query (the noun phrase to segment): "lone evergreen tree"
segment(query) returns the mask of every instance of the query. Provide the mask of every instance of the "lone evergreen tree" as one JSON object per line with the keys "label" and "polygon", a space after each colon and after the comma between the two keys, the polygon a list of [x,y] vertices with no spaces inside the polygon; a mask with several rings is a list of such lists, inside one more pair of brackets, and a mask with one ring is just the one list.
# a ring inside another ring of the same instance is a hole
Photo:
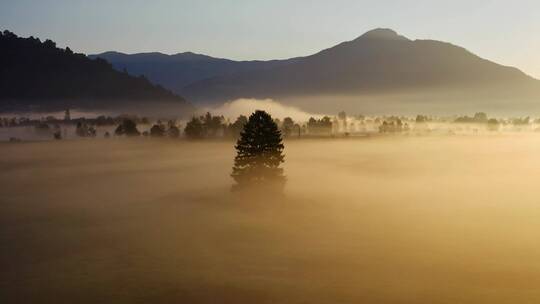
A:
{"label": "lone evergreen tree", "polygon": [[285,183],[285,177],[283,174],[283,169],[279,167],[284,161],[282,138],[281,133],[270,115],[264,111],[258,110],[250,116],[242,131],[235,147],[237,151],[237,156],[235,157],[233,171],[231,176],[237,184],[233,186],[233,190],[241,188],[250,188],[254,186],[267,185],[283,187]]}

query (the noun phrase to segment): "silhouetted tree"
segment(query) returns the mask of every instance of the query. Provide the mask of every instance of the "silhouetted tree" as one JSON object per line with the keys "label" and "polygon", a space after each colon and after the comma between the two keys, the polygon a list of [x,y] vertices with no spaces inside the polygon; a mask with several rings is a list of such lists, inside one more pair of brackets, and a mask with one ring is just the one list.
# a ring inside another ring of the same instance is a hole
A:
{"label": "silhouetted tree", "polygon": [[200,139],[204,137],[205,135],[203,125],[200,119],[196,117],[193,117],[186,125],[184,132],[187,138],[192,139]]}
{"label": "silhouetted tree", "polygon": [[124,135],[129,136],[140,136],[140,133],[135,122],[133,120],[129,119],[124,119],[121,124],[117,127],[115,131],[115,135],[120,136]]}
{"label": "silhouetted tree", "polygon": [[428,121],[429,120],[427,116],[423,115],[417,115],[415,121],[417,123],[424,123]]}
{"label": "silhouetted tree", "polygon": [[236,184],[233,189],[263,185],[269,185],[283,187],[285,183],[285,177],[283,174],[283,169],[279,167],[284,161],[282,138],[281,133],[270,115],[264,111],[255,111],[249,118],[239,138],[235,147],[237,151],[231,176],[235,180]]}
{"label": "silhouetted tree", "polygon": [[95,137],[97,133],[96,129],[92,126],[88,125],[86,122],[82,121],[77,123],[76,134],[80,137]]}
{"label": "silhouetted tree", "polygon": [[87,137],[88,131],[87,125],[83,122],[79,121],[76,126],[76,132],[75,132],[77,136],[82,137]]}
{"label": "silhouetted tree", "polygon": [[163,125],[161,124],[155,124],[150,130],[150,135],[153,137],[163,137],[165,134],[165,129]]}
{"label": "silhouetted tree", "polygon": [[99,126],[110,126],[115,124],[115,120],[111,117],[107,117],[103,115],[100,115],[94,119],[94,123]]}
{"label": "silhouetted tree", "polygon": [[475,122],[482,123],[486,123],[488,120],[487,114],[482,112],[479,112],[475,114],[474,118],[473,118]]}
{"label": "silhouetted tree", "polygon": [[333,125],[331,120],[330,117],[326,116],[321,119],[316,119],[312,117],[309,120],[307,124],[307,128],[310,134],[330,134],[332,130]]}
{"label": "silhouetted tree", "polygon": [[[387,120],[383,121],[383,122],[379,127],[379,132],[382,133],[399,133],[403,131],[404,131],[404,127],[403,123],[400,118],[395,117],[391,117]],[[408,130],[408,126],[407,124],[407,128]]]}
{"label": "silhouetted tree", "polygon": [[207,112],[205,116],[200,118],[201,119],[203,123],[204,135],[207,137],[213,137],[217,136],[219,131],[224,129],[225,125],[223,124],[224,118],[223,116],[212,116],[211,113]]}
{"label": "silhouetted tree", "polygon": [[477,112],[479,113],[475,113],[474,117],[465,116],[461,117],[458,117],[455,121],[455,122],[460,123],[486,123],[488,122],[488,118],[486,114],[482,112]]}
{"label": "silhouetted tree", "polygon": [[304,127],[297,123],[294,124],[294,129],[296,132],[298,137],[301,137],[302,133],[305,133],[305,127]]}
{"label": "silhouetted tree", "polygon": [[248,120],[248,119],[246,116],[242,115],[240,115],[235,121],[233,124],[229,125],[229,134],[235,139],[239,137],[241,132],[243,129]]}
{"label": "silhouetted tree", "polygon": [[288,117],[287,117],[283,119],[282,127],[283,135],[286,137],[290,136],[293,130],[294,126],[294,122],[292,118]]}
{"label": "silhouetted tree", "polygon": [[173,125],[172,126],[171,125],[167,131],[168,136],[172,138],[179,138],[180,134],[180,130],[177,126]]}
{"label": "silhouetted tree", "polygon": [[500,126],[499,121],[496,119],[492,118],[487,121],[488,126],[488,130],[491,131],[498,131]]}

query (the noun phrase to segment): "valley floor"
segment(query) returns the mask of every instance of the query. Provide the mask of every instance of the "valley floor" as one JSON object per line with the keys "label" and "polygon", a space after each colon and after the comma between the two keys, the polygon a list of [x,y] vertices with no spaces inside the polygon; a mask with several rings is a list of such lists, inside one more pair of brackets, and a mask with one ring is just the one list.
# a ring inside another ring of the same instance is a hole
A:
{"label": "valley floor", "polygon": [[310,140],[285,142],[286,162],[284,166],[288,181],[284,196],[267,193],[234,194],[229,191],[232,181],[230,174],[234,152],[233,143],[112,139],[0,144],[0,303],[442,303],[540,303],[540,133],[465,137],[379,137],[362,140]]}

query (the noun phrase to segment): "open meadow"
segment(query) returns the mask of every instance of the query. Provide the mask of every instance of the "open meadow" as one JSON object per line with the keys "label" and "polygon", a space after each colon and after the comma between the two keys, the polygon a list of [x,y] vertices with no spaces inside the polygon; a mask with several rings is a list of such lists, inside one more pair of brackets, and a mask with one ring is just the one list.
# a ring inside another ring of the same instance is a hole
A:
{"label": "open meadow", "polygon": [[361,139],[301,140],[285,141],[285,171],[287,182],[284,195],[273,193],[231,193],[231,169],[235,153],[232,141],[187,141],[143,138],[125,139],[121,138],[42,142],[0,143],[0,303],[360,303],[540,303],[540,133],[468,136],[385,136]]}

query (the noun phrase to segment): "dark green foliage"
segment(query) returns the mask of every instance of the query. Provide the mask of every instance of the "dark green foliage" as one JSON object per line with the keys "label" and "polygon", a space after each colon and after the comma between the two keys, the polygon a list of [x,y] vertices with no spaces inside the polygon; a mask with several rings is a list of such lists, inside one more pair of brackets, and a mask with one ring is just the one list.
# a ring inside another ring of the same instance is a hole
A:
{"label": "dark green foliage", "polygon": [[483,123],[488,121],[488,118],[486,113],[480,112],[475,114],[474,119],[477,122],[481,122]]}
{"label": "dark green foliage", "polygon": [[492,118],[487,121],[488,126],[488,130],[491,131],[498,131],[500,126],[499,120]]}
{"label": "dark green foliage", "polygon": [[235,157],[233,170],[231,177],[235,180],[236,184],[233,189],[248,188],[259,185],[269,185],[282,187],[285,183],[285,177],[283,174],[283,169],[279,167],[284,161],[282,138],[281,133],[269,114],[263,111],[255,111],[249,118],[242,131],[235,147],[237,151],[237,156]]}
{"label": "dark green foliage", "polygon": [[200,119],[196,117],[193,117],[186,125],[185,129],[184,131],[187,138],[192,139],[200,139],[204,138],[205,134],[204,130],[203,125]]}
{"label": "dark green foliage", "polygon": [[179,138],[180,134],[180,130],[177,126],[173,125],[171,125],[167,131],[168,136],[172,138]]}
{"label": "dark green foliage", "polygon": [[211,113],[207,112],[205,116],[200,118],[202,119],[206,137],[215,137],[219,135],[219,132],[224,130],[225,126],[223,123],[225,117],[221,116],[212,116]]}
{"label": "dark green foliage", "polygon": [[152,127],[150,130],[150,135],[153,137],[163,137],[165,134],[165,129],[163,125],[161,124],[157,124],[153,126]]}
{"label": "dark green foliage", "polygon": [[143,77],[134,77],[114,70],[108,62],[102,59],[91,60],[83,54],[75,54],[68,48],[64,50],[56,47],[55,43],[49,40],[42,42],[36,38],[20,38],[8,31],[0,32],[0,100],[6,100],[10,102],[0,102],[0,110],[23,110],[38,105],[44,110],[59,110],[71,106],[80,106],[91,108],[116,105],[138,101],[169,101],[185,103],[183,99],[164,89],[153,85]]}
{"label": "dark green foliage", "polygon": [[115,131],[115,135],[120,136],[124,135],[129,136],[140,136],[140,133],[135,122],[133,120],[129,119],[124,119],[122,123],[117,127]]}
{"label": "dark green foliage", "polygon": [[167,123],[168,128],[166,134],[171,138],[179,138],[180,136],[180,129],[177,125],[177,124],[176,120],[169,120]]}
{"label": "dark green foliage", "polygon": [[245,125],[246,124],[247,124],[248,119],[246,116],[242,115],[240,115],[233,124],[230,124],[228,130],[229,128],[229,133],[231,137],[235,138],[235,139],[239,137]]}
{"label": "dark green foliage", "polygon": [[479,113],[475,113],[474,117],[465,116],[461,117],[459,117],[454,121],[457,123],[486,123],[488,122],[488,118],[486,114],[482,112],[477,112]]}
{"label": "dark green foliage", "polygon": [[294,127],[295,124],[292,118],[288,117],[287,117],[283,119],[282,127],[283,135],[286,137],[290,136],[292,134]]}
{"label": "dark green foliage", "polygon": [[90,126],[83,121],[79,121],[77,124],[76,129],[76,135],[80,137],[95,137],[97,133],[96,129],[94,127]]}
{"label": "dark green foliage", "polygon": [[319,135],[322,134],[328,134],[332,132],[332,122],[330,118],[331,117],[326,116],[321,119],[310,118],[307,124],[308,132],[311,134]]}
{"label": "dark green foliage", "polygon": [[429,118],[425,115],[417,115],[415,120],[417,124],[418,123],[424,123],[429,121]]}
{"label": "dark green foliage", "polygon": [[403,122],[400,118],[396,117],[392,117],[388,119],[383,121],[383,122],[379,127],[379,132],[382,133],[397,133],[406,132],[410,130],[409,126],[407,123],[403,123]]}
{"label": "dark green foliage", "polygon": [[115,123],[115,119],[111,117],[103,116],[105,115],[100,115],[93,120],[96,125],[101,126],[107,126],[114,125]]}
{"label": "dark green foliage", "polygon": [[212,116],[209,112],[202,116],[198,117],[194,117],[186,124],[185,133],[187,138],[194,139],[199,139],[211,137],[217,137],[223,134],[227,126],[224,123],[224,116]]}

